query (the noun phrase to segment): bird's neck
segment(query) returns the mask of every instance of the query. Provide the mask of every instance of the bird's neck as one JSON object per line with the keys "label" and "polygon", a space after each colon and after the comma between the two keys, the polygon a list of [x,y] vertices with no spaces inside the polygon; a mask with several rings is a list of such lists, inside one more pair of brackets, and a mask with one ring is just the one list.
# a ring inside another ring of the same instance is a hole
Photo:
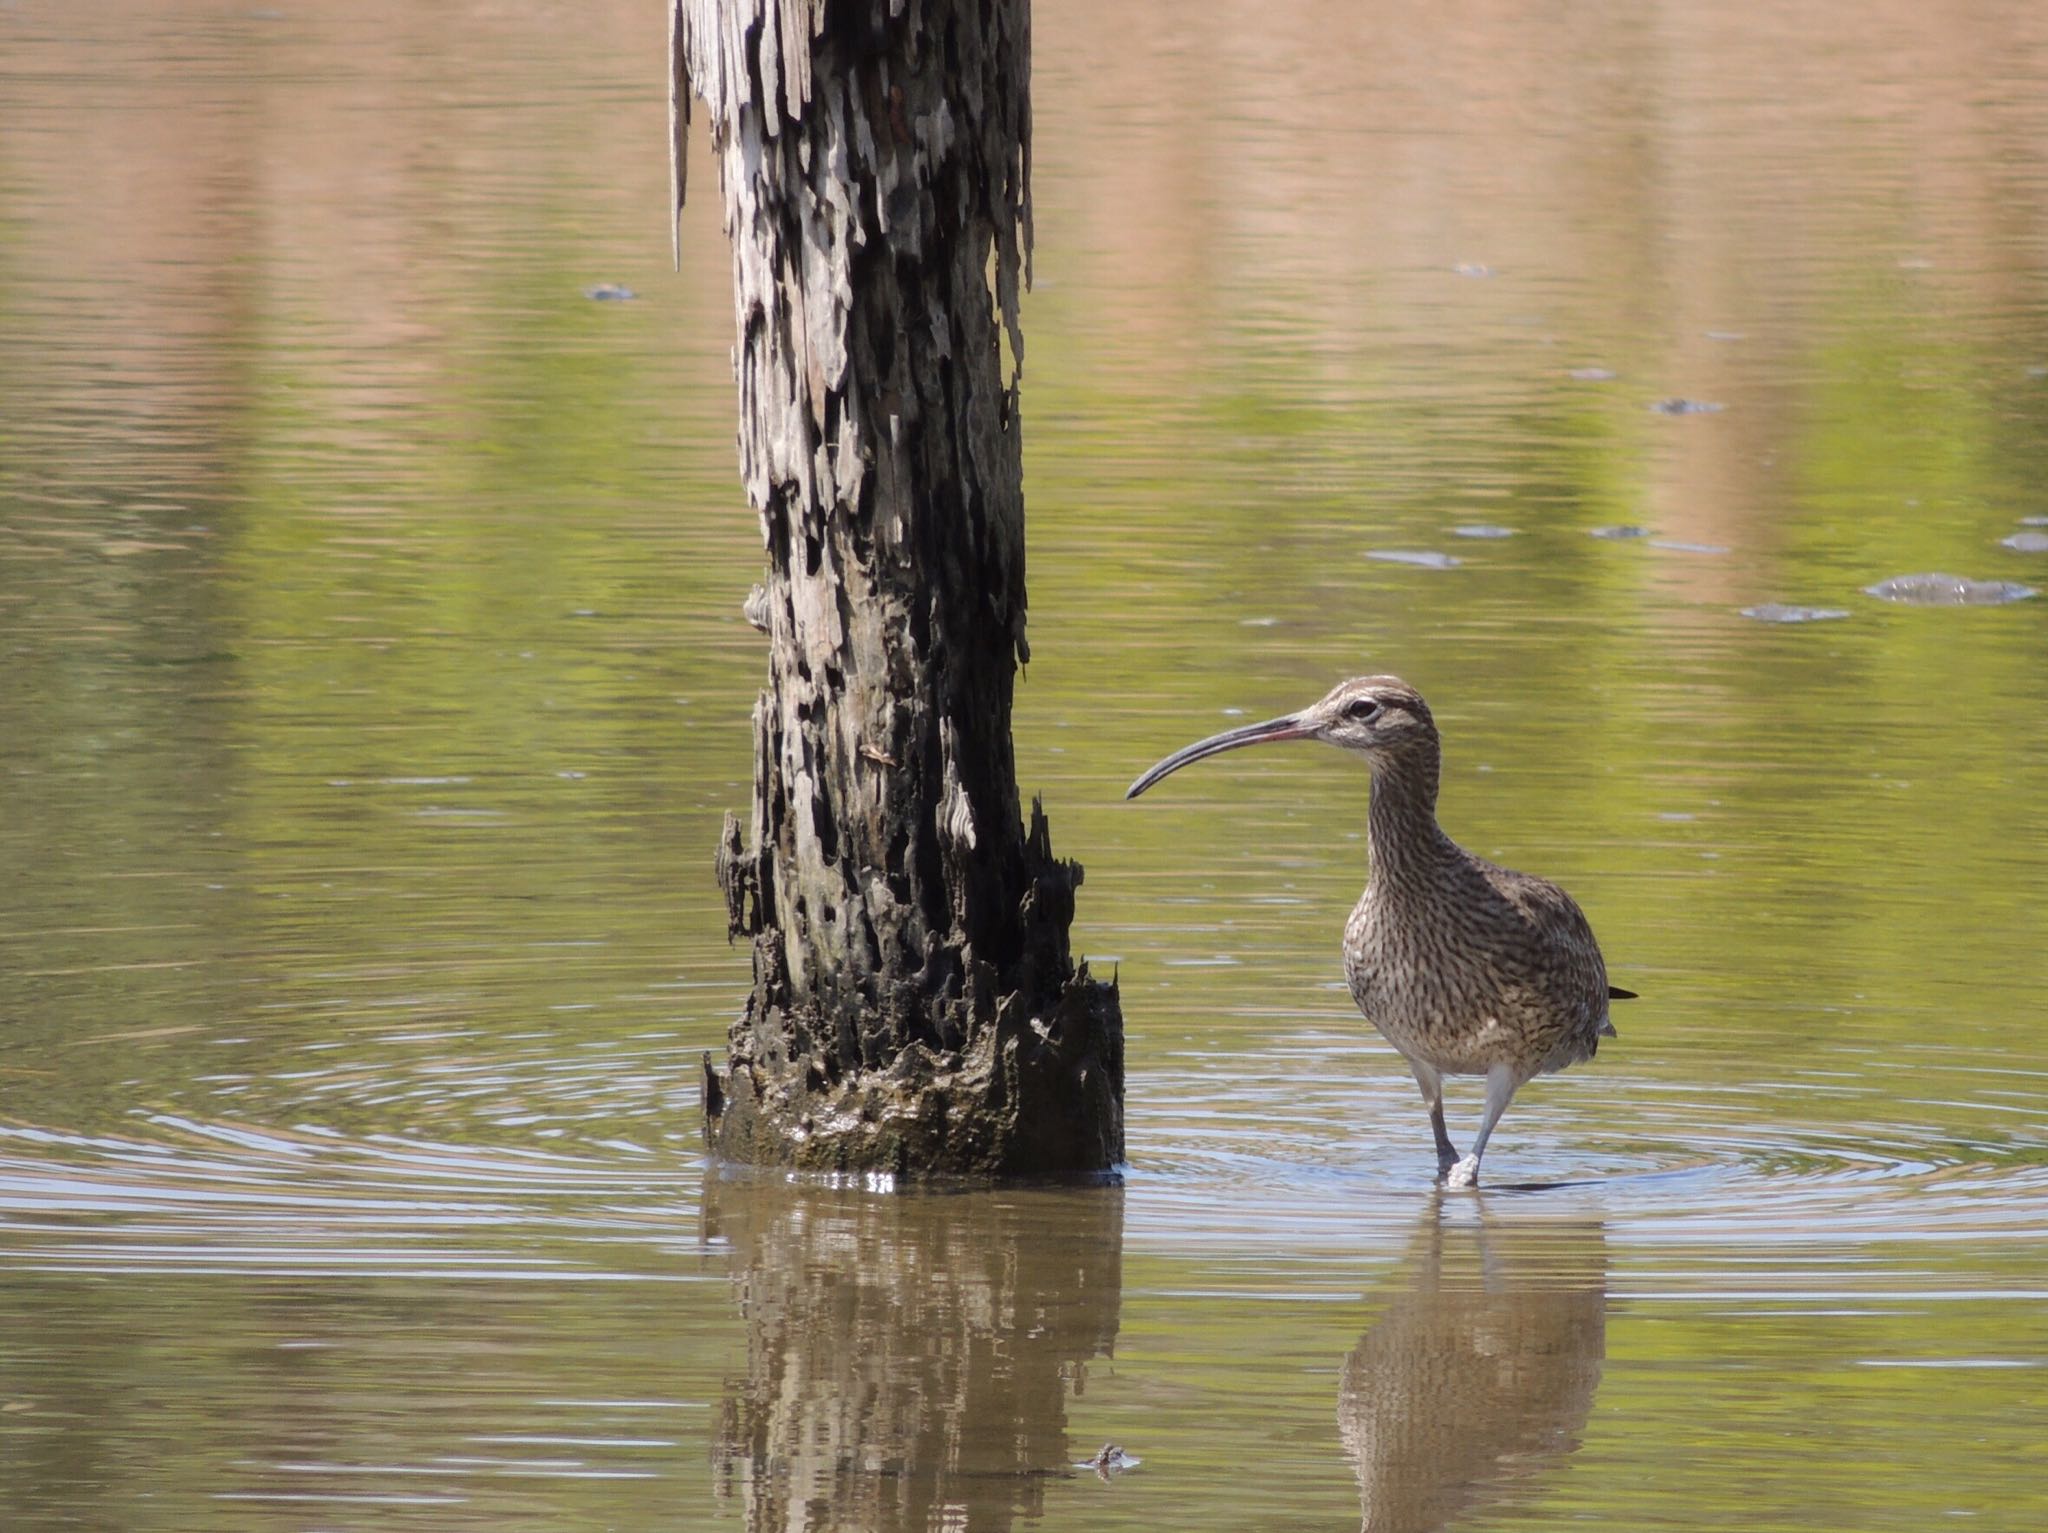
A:
{"label": "bird's neck", "polygon": [[1422,876],[1442,857],[1449,844],[1435,818],[1440,759],[1437,750],[1375,765],[1371,787],[1368,832],[1372,882],[1396,885]]}

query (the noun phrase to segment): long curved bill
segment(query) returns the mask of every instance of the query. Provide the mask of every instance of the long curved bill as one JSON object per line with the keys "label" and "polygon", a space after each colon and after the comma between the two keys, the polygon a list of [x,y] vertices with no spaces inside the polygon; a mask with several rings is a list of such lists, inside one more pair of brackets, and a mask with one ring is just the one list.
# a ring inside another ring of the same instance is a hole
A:
{"label": "long curved bill", "polygon": [[1189,745],[1164,758],[1136,780],[1126,792],[1126,800],[1134,798],[1171,773],[1193,762],[1224,751],[1259,743],[1304,738],[1313,734],[1312,729],[1302,723],[1299,715],[1288,715],[1273,720],[1228,730]]}

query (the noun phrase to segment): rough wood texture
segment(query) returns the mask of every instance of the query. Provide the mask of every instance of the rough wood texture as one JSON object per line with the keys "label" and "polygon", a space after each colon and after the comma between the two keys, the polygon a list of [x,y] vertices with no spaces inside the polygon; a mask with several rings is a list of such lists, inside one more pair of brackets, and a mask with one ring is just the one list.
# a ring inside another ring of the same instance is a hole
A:
{"label": "rough wood texture", "polygon": [[755,708],[755,792],[747,835],[729,818],[717,861],[733,933],[753,942],[754,988],[722,1075],[706,1062],[707,1133],[714,1152],[733,1159],[849,1169],[1029,1174],[1104,1170],[1122,1158],[1122,1033],[1116,992],[1073,965],[1066,939],[1080,867],[1054,858],[1042,810],[1022,823],[1009,728],[1016,666],[1027,658],[1017,370],[1017,301],[1028,251],[1028,10],[1024,1],[862,5],[813,0],[675,0],[672,29],[677,198],[690,90],[706,104],[735,262],[741,468],[762,523],[769,569],[746,614],[770,636],[769,680]]}

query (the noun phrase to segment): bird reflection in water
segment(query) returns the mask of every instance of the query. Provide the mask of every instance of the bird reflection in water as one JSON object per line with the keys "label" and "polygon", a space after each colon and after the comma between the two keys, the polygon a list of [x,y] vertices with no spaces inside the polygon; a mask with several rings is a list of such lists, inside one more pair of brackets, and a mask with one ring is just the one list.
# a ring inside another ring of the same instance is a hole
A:
{"label": "bird reflection in water", "polygon": [[1602,1372],[1607,1271],[1603,1227],[1597,1222],[1508,1218],[1489,1203],[1448,1213],[1439,1195],[1419,1226],[1382,1312],[1345,1359],[1339,1390],[1338,1425],[1359,1482],[1363,1529],[1370,1533],[1412,1533],[1448,1527],[1474,1514],[1530,1494],[1535,1479],[1576,1450]]}
{"label": "bird reflection in water", "polygon": [[1119,1322],[1124,1194],[1118,1186],[889,1195],[768,1178],[714,1178],[705,1185],[705,1236],[730,1242],[733,1280],[747,1333],[746,1373],[727,1382],[715,1455],[717,1494],[743,1503],[747,1529],[826,1533],[961,1528],[1002,1530],[1041,1513],[1048,1478],[1071,1475],[1085,1445],[1067,1440],[1067,1398],[1084,1392],[1088,1361],[1111,1352]]}

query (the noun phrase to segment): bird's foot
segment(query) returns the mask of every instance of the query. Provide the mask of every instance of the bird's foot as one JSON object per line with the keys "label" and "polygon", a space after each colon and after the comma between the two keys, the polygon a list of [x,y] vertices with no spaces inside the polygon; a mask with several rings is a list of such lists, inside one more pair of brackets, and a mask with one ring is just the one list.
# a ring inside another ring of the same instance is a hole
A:
{"label": "bird's foot", "polygon": [[1469,1155],[1450,1166],[1443,1174],[1447,1186],[1453,1188],[1465,1188],[1477,1186],[1478,1180],[1479,1156]]}

